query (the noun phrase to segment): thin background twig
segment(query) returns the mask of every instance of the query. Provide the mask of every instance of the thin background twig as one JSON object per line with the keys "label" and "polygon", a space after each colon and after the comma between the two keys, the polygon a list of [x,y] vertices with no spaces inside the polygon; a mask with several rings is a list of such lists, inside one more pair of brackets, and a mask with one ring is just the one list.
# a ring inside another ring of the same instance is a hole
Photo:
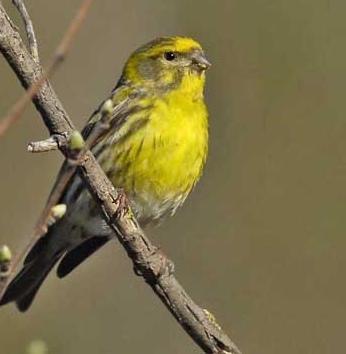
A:
{"label": "thin background twig", "polygon": [[[93,0],[85,0],[78,10],[75,17],[71,22],[60,43],[50,63],[45,70],[42,70],[42,75],[39,80],[33,83],[29,88],[15,104],[11,108],[5,116],[0,122],[0,138],[4,135],[9,128],[22,116],[25,108],[42,86],[47,79],[54,73],[65,58],[75,37],[85,18]],[[26,13],[26,18],[30,18],[27,12]],[[21,1],[17,2],[21,4]],[[25,9],[24,5],[22,4],[24,9]],[[33,32],[32,25],[31,28]]]}

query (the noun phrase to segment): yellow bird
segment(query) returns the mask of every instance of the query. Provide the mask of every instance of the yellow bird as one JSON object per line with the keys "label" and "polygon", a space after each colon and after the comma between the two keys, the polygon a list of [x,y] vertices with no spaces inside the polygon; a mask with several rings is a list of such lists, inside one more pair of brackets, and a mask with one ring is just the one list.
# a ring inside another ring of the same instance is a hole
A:
{"label": "yellow bird", "polygon": [[[199,43],[188,37],[162,37],[154,40],[137,49],[128,59],[118,82],[111,94],[92,115],[82,133],[85,139],[106,112],[110,117],[110,126],[91,149],[114,186],[124,188],[136,217],[141,225],[159,221],[168,215],[173,215],[176,210],[184,201],[200,177],[205,163],[208,147],[208,116],[204,99],[205,71],[210,66]],[[28,310],[39,288],[51,269],[61,259],[57,271],[58,277],[64,277],[85,259],[106,243],[114,235],[100,214],[90,195],[77,175],[76,175],[67,187],[60,201],[68,207],[64,217],[50,227],[46,235],[40,238],[28,254],[21,270],[10,284],[1,300],[1,305],[14,301],[20,311]]]}

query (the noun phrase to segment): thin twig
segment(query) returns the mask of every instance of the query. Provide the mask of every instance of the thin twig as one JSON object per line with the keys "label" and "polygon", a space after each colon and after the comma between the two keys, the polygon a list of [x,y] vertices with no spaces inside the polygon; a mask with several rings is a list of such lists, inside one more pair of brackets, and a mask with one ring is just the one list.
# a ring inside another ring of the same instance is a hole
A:
{"label": "thin twig", "polygon": [[77,33],[79,30],[85,19],[89,9],[93,1],[94,0],[84,0],[70,24],[61,41],[57,48],[54,56],[56,61],[63,61],[65,58]]}
{"label": "thin twig", "polygon": [[24,110],[28,104],[40,89],[46,81],[57,69],[61,63],[66,57],[72,43],[72,42],[86,17],[88,10],[93,0],[84,0],[70,24],[61,41],[55,53],[51,62],[45,70],[42,70],[42,73],[39,79],[31,85],[28,89],[21,97],[11,108],[5,116],[0,122],[0,138],[4,135],[9,128],[20,118]]}
{"label": "thin twig", "polygon": [[39,63],[38,45],[37,42],[36,37],[31,19],[29,15],[23,0],[12,0],[13,3],[18,10],[21,16],[24,23],[27,37],[29,46],[30,52],[34,60],[38,63]]}
{"label": "thin twig", "polygon": [[59,135],[53,135],[45,140],[37,141],[30,142],[27,147],[27,151],[29,152],[36,153],[47,152],[55,150],[62,148],[66,145],[67,139],[67,137],[65,133],[63,136]]}
{"label": "thin twig", "polygon": [[27,147],[27,151],[29,152],[36,153],[47,152],[55,150],[58,150],[59,148],[58,142],[52,137],[49,138],[45,140],[30,142]]}
{"label": "thin twig", "polygon": [[[103,214],[108,224],[115,232],[120,242],[126,250],[138,275],[142,276],[184,329],[205,353],[221,354],[219,353],[241,354],[239,350],[216,322],[212,316],[196,304],[178,282],[173,273],[174,268],[172,262],[150,242],[138,224],[130,209],[125,196],[114,188],[90,151],[86,150],[76,162],[78,166],[77,170],[79,175],[83,180]],[[27,87],[33,83],[40,69],[25,50],[20,37],[0,4],[0,50],[15,72],[19,80]],[[69,136],[75,131],[74,127],[67,114],[48,82],[38,91],[33,99],[34,104],[39,111],[51,135],[67,132]],[[74,157],[68,149],[61,149],[68,159]],[[63,172],[63,176],[69,175]]]}

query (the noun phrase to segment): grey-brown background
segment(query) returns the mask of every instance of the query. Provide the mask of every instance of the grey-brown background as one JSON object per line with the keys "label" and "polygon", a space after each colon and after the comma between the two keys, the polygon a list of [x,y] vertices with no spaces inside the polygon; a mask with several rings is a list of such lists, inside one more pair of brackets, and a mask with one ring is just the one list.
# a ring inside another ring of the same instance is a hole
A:
{"label": "grey-brown background", "polygon": [[[112,90],[127,54],[137,46],[157,36],[169,34],[181,34],[195,37],[202,43],[213,66],[209,72],[206,96],[210,110],[211,147],[207,167],[201,182],[182,210],[160,228],[150,231],[151,236],[175,262],[178,277],[197,301],[214,313],[245,354],[275,354],[296,353],[307,354],[344,353],[346,304],[345,267],[346,142],[345,135],[345,68],[346,2],[329,0],[270,0],[262,1],[226,0],[210,1],[188,0],[161,1],[119,0],[100,0],[95,3],[70,55],[52,81],[64,105],[80,128],[94,107]],[[200,353],[142,281],[133,275],[130,263],[116,242],[106,247],[65,280],[50,276],[40,292],[31,310],[22,316],[11,305],[0,309],[0,352],[6,354],[22,354],[30,341],[39,337],[47,343],[50,354],[164,353],[169,354]],[[15,250],[22,247],[44,203],[61,160],[59,153],[32,155],[25,152],[26,142],[47,136],[37,113],[30,107],[23,118],[0,142],[1,184],[0,243],[6,242]],[[43,61],[47,62],[80,1],[58,1],[36,0],[27,2],[36,26]],[[23,91],[5,62],[0,60],[0,115],[4,114]],[[14,16],[9,0],[3,2]]]}

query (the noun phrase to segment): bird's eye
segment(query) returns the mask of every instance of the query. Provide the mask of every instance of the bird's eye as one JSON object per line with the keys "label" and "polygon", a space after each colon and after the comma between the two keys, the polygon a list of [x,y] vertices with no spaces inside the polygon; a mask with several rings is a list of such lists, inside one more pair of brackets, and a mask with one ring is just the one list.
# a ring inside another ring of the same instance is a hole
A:
{"label": "bird's eye", "polygon": [[171,61],[175,60],[177,56],[176,53],[169,51],[164,53],[164,57],[167,61]]}

